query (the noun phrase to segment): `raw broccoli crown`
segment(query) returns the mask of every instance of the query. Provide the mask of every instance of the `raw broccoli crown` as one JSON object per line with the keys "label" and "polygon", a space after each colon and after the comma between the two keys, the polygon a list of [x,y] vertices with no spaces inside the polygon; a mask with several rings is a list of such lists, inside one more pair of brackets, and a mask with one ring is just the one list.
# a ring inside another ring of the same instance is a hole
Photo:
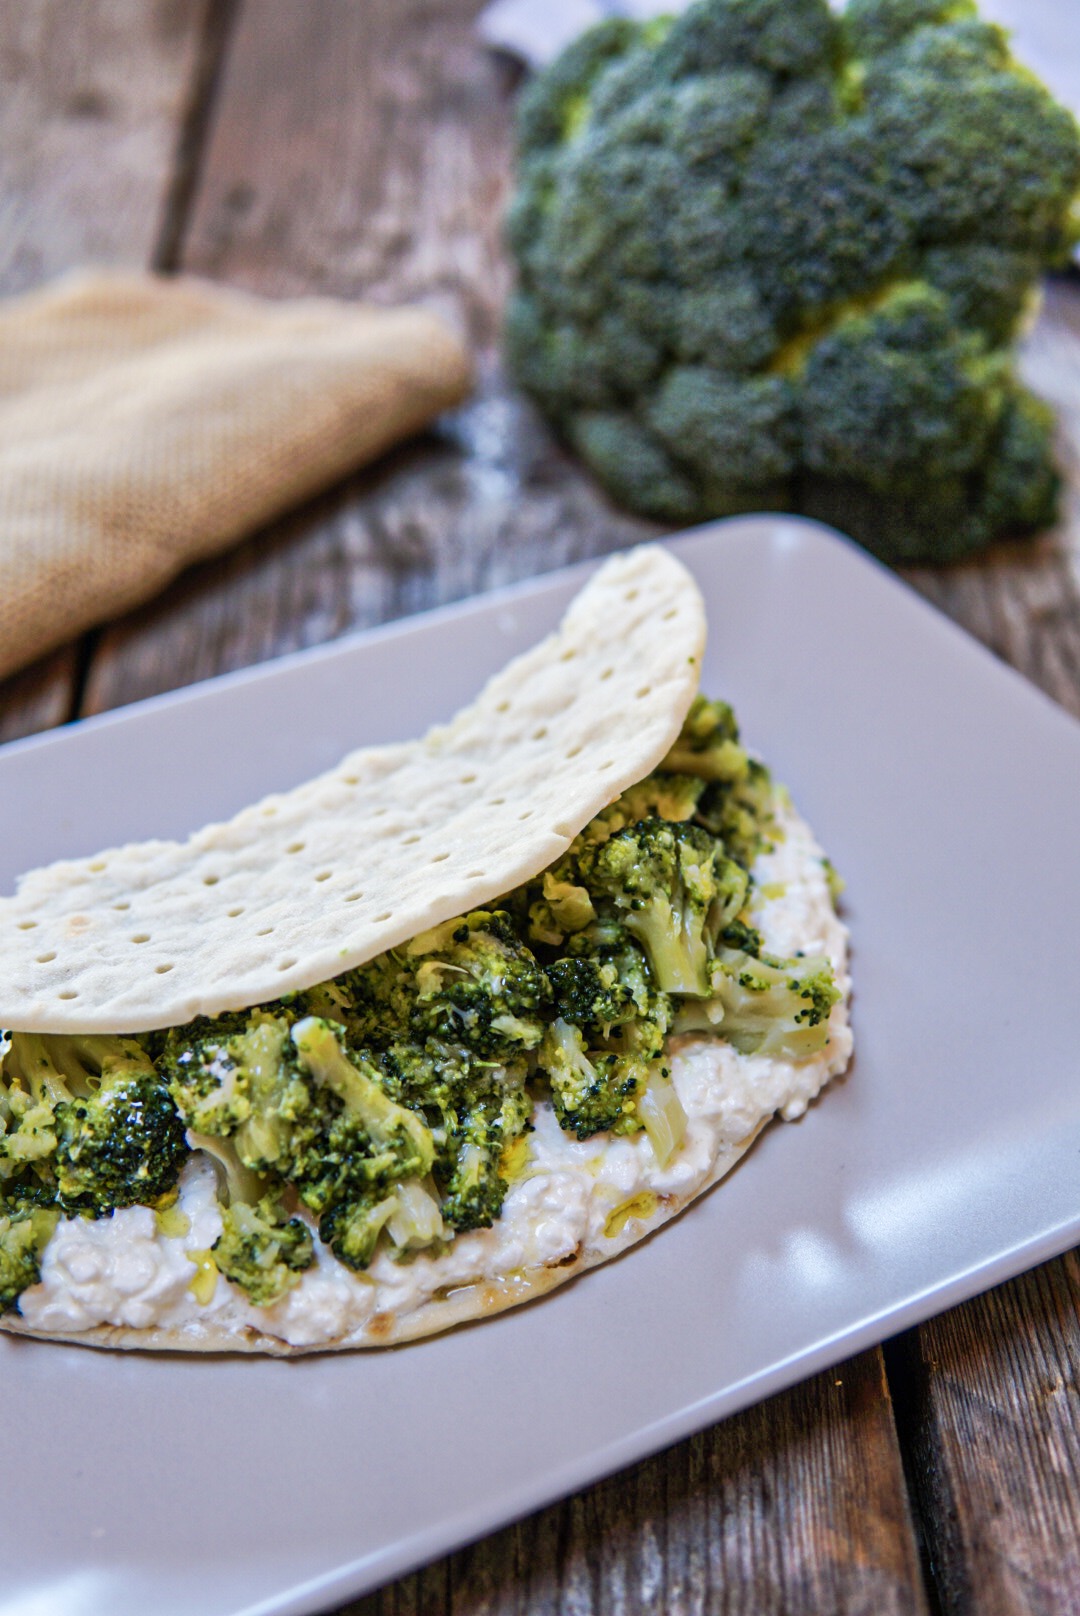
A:
{"label": "raw broccoli crown", "polygon": [[662,520],[692,521],[765,506],[800,510],[833,521],[889,559],[948,559],[1053,520],[1058,484],[1051,457],[1051,416],[1016,381],[1009,349],[1043,267],[1064,261],[1077,236],[1080,137],[1075,120],[1010,55],[1002,30],[980,21],[971,0],[854,0],[836,17],[825,0],[702,0],[677,18],[640,25],[619,19],[588,33],[527,87],[520,107],[518,188],[506,224],[520,274],[506,317],[510,365],[616,498]]}
{"label": "raw broccoli crown", "polygon": [[0,1310],[39,1278],[41,1253],[61,1212],[95,1217],[135,1202],[167,1208],[190,1150],[202,1150],[218,1173],[223,1232],[203,1260],[263,1307],[281,1299],[315,1260],[314,1230],[344,1264],[362,1271],[381,1249],[401,1260],[495,1221],[525,1158],[538,1093],[549,1094],[560,1127],[580,1138],[645,1131],[662,1164],[678,1146],[687,1122],[664,1054],[668,1033],[685,1021],[730,1034],[739,1047],[803,1056],[823,1047],[835,989],[827,962],[770,959],[749,921],[750,863],[774,832],[769,773],[744,751],[730,707],[698,697],[661,766],[590,820],[561,859],[493,907],[461,915],[340,976],[273,1002],[131,1039],[13,1035],[0,1057]]}

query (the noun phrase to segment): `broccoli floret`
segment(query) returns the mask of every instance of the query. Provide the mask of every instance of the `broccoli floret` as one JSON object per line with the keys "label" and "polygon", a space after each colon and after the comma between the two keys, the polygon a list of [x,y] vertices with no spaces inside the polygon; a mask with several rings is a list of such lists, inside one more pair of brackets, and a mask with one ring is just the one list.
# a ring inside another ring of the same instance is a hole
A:
{"label": "broccoli floret", "polygon": [[508,1152],[527,1129],[533,1102],[525,1086],[527,1066],[523,1059],[506,1065],[477,1058],[464,1048],[429,1041],[423,1045],[395,1044],[385,1053],[382,1063],[388,1093],[428,1118],[436,1148],[433,1179],[442,1197],[442,1219],[456,1231],[489,1226],[500,1213],[508,1185],[505,1165]]}
{"label": "broccoli floret", "polygon": [[365,1141],[365,1177],[388,1179],[426,1176],[434,1162],[434,1145],[430,1131],[416,1113],[392,1100],[380,1084],[378,1072],[360,1055],[352,1057],[342,1048],[335,1025],[312,1017],[295,1024],[291,1033],[301,1064],[319,1086],[327,1088],[341,1103],[344,1115]]}
{"label": "broccoli floret", "polygon": [[397,1207],[397,1198],[392,1194],[378,1195],[373,1191],[369,1195],[336,1202],[322,1216],[319,1226],[320,1237],[341,1261],[355,1270],[361,1271],[370,1264],[384,1227]]}
{"label": "broccoli floret", "polygon": [[606,1037],[598,1031],[591,1036],[579,1026],[558,1016],[549,1027],[539,1053],[540,1065],[550,1083],[553,1107],[561,1127],[582,1140],[607,1129],[620,1134],[635,1133],[647,1124],[640,1105],[654,1075],[658,1072],[672,1012],[671,1000],[665,995],[653,995],[650,1014],[641,1014],[612,1029]]}
{"label": "broccoli floret", "polygon": [[172,1195],[189,1152],[182,1123],[167,1089],[141,1045],[134,1040],[95,1036],[68,1036],[15,1033],[4,1066],[7,1109],[16,1125],[0,1137],[0,1155],[24,1187],[34,1179],[62,1211],[99,1217],[132,1204],[153,1205]]}
{"label": "broccoli floret", "polygon": [[269,1305],[298,1283],[302,1272],[314,1263],[314,1247],[311,1232],[301,1219],[287,1216],[274,1196],[265,1196],[254,1206],[241,1201],[231,1204],[222,1211],[223,1231],[211,1249],[215,1264],[225,1277],[240,1287],[256,1306]]}
{"label": "broccoli floret", "polygon": [[[799,1060],[818,1052],[827,1043],[829,1011],[840,996],[829,961],[821,957],[776,958],[765,953],[722,947],[712,971],[712,1000],[684,1007],[676,1021],[676,1031],[707,1030],[720,1035],[742,1053],[767,1055]],[[753,946],[758,940],[751,933],[746,939]]]}
{"label": "broccoli floret", "polygon": [[[868,496],[892,507],[890,544],[897,559],[918,559],[932,540],[939,560],[955,559],[976,548],[993,523],[1005,531],[1053,519],[1058,484],[1050,459],[1053,418],[1024,397],[1012,398],[1007,358],[974,333],[956,325],[945,294],[927,287],[902,287],[872,313],[848,315],[809,355],[803,380],[804,506],[845,526],[846,511]],[[1014,407],[1030,425],[1030,446],[1023,460],[1010,467],[1008,444],[1014,433]],[[934,511],[925,509],[924,487],[935,489]]]}
{"label": "broccoli floret", "polygon": [[402,952],[416,979],[409,1024],[414,1039],[433,1038],[460,1043],[481,1057],[508,1061],[538,1045],[543,1034],[542,1012],[550,997],[544,975],[532,953],[520,942],[507,916],[501,912],[479,911],[446,923],[413,939]]}
{"label": "broccoli floret", "polygon": [[582,878],[596,902],[602,902],[644,947],[656,983],[663,992],[694,996],[709,995],[710,940],[708,930],[710,911],[721,890],[716,869],[717,848],[713,839],[697,826],[649,818],[617,833],[597,847],[584,849],[580,862]]}
{"label": "broccoli floret", "polygon": [[624,979],[615,963],[598,954],[588,958],[567,956],[555,961],[548,969],[558,1017],[579,1027],[602,1028],[605,1038],[612,1027],[620,1026],[636,1017],[639,1009],[632,984]]}
{"label": "broccoli floret", "polygon": [[583,1140],[603,1130],[628,1131],[624,1125],[634,1117],[637,1096],[642,1085],[642,1073],[634,1066],[619,1062],[615,1055],[607,1053],[590,1054],[581,1029],[559,1017],[549,1027],[540,1051],[540,1064],[550,1083],[554,1108],[561,1127]]}
{"label": "broccoli floret", "polygon": [[54,1231],[60,1215],[58,1210],[17,1202],[13,1204],[0,1201],[0,1313],[18,1310],[18,1300],[23,1291],[39,1282],[41,1257]]}
{"label": "broccoli floret", "polygon": [[953,560],[1005,535],[1033,532],[1053,519],[1057,496],[1049,415],[1016,380],[1011,348],[1043,267],[1064,263],[1079,233],[1080,135],[1075,119],[1010,55],[1004,33],[979,19],[971,0],[854,0],[837,16],[825,0],[701,0],[673,20],[607,23],[536,77],[521,103],[518,185],[508,228],[520,273],[505,327],[510,366],[616,499],[659,519],[681,523],[762,507],[800,510],[837,524],[889,560]]}
{"label": "broccoli floret", "polygon": [[543,1032],[542,1012],[547,1001],[547,985],[536,959],[520,939],[508,916],[503,911],[475,911],[440,925],[341,978],[347,1004],[337,1015],[356,1044],[386,1047],[391,1041],[405,1039],[423,1043],[428,1037],[460,1044],[486,1059],[511,1060],[538,1044]]}
{"label": "broccoli floret", "polygon": [[244,1026],[230,1030],[232,1018],[171,1030],[158,1064],[168,1074],[171,1096],[188,1126],[198,1134],[230,1138],[242,1162],[254,1171],[266,1171],[287,1160],[297,1127],[307,1122],[311,1108],[310,1092],[301,1075],[291,1038],[289,1014],[254,1010]]}
{"label": "broccoli floret", "polygon": [[319,1235],[341,1260],[354,1269],[361,1270],[369,1265],[384,1229],[397,1253],[429,1246],[441,1240],[445,1233],[442,1209],[432,1191],[417,1179],[398,1182],[385,1194],[375,1190],[337,1202],[320,1218]]}
{"label": "broccoli floret", "polygon": [[675,1011],[671,997],[655,988],[648,963],[640,946],[618,922],[602,921],[570,940],[571,954],[549,967],[558,1012],[539,1050],[539,1063],[550,1084],[554,1109],[561,1126],[583,1139],[607,1128],[623,1134],[638,1131],[646,1122],[640,1102],[660,1066],[666,1034]]}

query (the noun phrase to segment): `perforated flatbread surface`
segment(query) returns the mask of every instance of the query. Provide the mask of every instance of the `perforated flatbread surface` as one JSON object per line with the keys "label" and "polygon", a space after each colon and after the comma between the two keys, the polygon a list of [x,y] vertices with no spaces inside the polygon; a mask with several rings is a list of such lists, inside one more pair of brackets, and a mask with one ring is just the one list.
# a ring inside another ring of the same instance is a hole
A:
{"label": "perforated flatbread surface", "polygon": [[337,768],[291,791],[270,798],[181,842],[143,842],[31,871],[0,905],[0,1026],[26,1031],[125,1033],[162,1027],[275,998],[340,973],[428,928],[506,892],[557,859],[595,812],[654,768],[676,737],[697,688],[705,635],[704,602],[686,569],[661,547],[644,546],[608,560],[575,599],[558,630],[491,680],[473,704],[420,740],[354,751]]}

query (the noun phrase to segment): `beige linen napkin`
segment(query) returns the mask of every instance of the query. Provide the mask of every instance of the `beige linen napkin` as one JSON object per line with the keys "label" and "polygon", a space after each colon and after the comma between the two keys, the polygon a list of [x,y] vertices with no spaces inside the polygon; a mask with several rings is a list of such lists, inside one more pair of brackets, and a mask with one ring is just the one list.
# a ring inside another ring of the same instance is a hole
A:
{"label": "beige linen napkin", "polygon": [[189,563],[213,553],[387,449],[463,398],[470,382],[468,358],[454,336],[426,310],[366,307],[319,298],[272,302],[196,280],[87,271],[0,305],[0,677],[84,629],[143,600]]}

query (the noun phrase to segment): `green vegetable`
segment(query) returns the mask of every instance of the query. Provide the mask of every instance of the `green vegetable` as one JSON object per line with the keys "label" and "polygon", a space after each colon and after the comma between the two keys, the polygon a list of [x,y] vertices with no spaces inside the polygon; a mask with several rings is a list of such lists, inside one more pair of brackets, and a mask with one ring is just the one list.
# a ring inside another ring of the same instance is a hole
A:
{"label": "green vegetable", "polygon": [[265,1196],[254,1206],[241,1201],[223,1209],[223,1232],[210,1250],[220,1272],[243,1289],[251,1301],[258,1305],[266,1305],[276,1300],[299,1282],[300,1274],[314,1262],[314,1249],[311,1231],[298,1217],[288,1218],[272,1196]]}
{"label": "green vegetable", "polygon": [[826,1041],[828,1012],[840,996],[828,961],[821,958],[780,959],[762,952],[755,933],[739,939],[750,944],[750,948],[722,947],[712,968],[710,1000],[683,1005],[675,1021],[676,1032],[707,1031],[720,1035],[742,1053],[802,1059],[818,1051]]}
{"label": "green vegetable", "polygon": [[798,510],[837,524],[889,560],[949,560],[1053,520],[1059,483],[1051,461],[1051,414],[1016,381],[1011,348],[1043,267],[1064,263],[1077,237],[1080,137],[1075,121],[1010,54],[1002,31],[979,20],[973,0],[853,0],[836,16],[825,0],[702,0],[680,16],[642,24],[612,19],[584,36],[526,88],[519,112],[519,181],[506,226],[520,272],[505,335],[512,369],[617,499],[663,520],[685,522],[761,507]]}
{"label": "green vegetable", "polygon": [[[714,864],[717,853],[715,840],[697,826],[654,818],[641,821],[582,854],[582,876],[589,891],[604,899],[629,933],[643,945],[655,984],[665,993],[699,997],[708,995],[710,951],[707,925],[713,904],[720,896],[720,884]],[[743,876],[742,896],[747,887]]]}
{"label": "green vegetable", "polygon": [[0,1213],[10,1199],[27,1196],[68,1213],[80,1213],[96,1218],[132,1204],[154,1205],[171,1197],[188,1151],[182,1123],[149,1056],[136,1040],[96,1036],[67,1037],[14,1033],[0,1072],[0,1089],[7,1126],[0,1138]]}
{"label": "green vegetable", "polygon": [[40,1277],[40,1259],[58,1221],[59,1212],[30,1204],[5,1203],[0,1211],[0,1313],[17,1310],[18,1298],[25,1289],[37,1283]]}

